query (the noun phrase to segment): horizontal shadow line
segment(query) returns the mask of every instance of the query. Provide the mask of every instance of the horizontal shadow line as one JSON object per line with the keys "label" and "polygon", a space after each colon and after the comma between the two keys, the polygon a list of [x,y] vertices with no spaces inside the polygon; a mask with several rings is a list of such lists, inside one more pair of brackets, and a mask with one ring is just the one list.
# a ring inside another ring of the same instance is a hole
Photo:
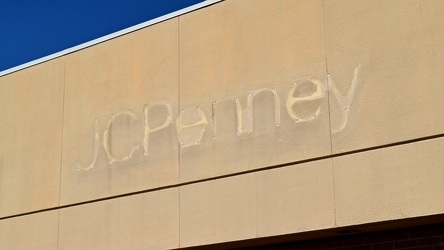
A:
{"label": "horizontal shadow line", "polygon": [[317,157],[291,162],[275,165],[265,167],[252,170],[248,170],[224,175],[185,182],[154,188],[138,191],[107,197],[91,200],[71,204],[59,206],[23,213],[2,217],[1,216],[0,220],[4,220],[39,213],[51,211],[73,207],[97,202],[110,200],[140,194],[158,191],[161,190],[173,188],[211,181],[221,179],[237,176],[274,169],[306,163],[345,156],[365,152],[409,144],[440,138],[444,138],[444,133],[428,136],[392,143],[371,147],[355,150]]}

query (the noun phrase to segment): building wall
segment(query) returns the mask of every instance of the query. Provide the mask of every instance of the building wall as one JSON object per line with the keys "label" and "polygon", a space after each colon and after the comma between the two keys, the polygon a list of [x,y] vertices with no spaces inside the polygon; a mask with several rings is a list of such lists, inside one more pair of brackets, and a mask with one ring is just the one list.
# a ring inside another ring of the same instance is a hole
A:
{"label": "building wall", "polygon": [[331,229],[440,214],[444,214],[444,97],[444,2],[439,0],[241,0],[227,0],[210,6],[8,75],[0,77],[0,249],[89,249],[106,248],[137,249],[179,248]]}

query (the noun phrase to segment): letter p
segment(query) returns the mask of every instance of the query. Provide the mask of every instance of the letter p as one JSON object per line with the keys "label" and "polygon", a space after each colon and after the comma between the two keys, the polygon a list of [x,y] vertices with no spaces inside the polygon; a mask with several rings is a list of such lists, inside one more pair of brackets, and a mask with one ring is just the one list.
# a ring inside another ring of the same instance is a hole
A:
{"label": "letter p", "polygon": [[[150,105],[146,105],[144,108],[144,137],[143,141],[144,153],[145,156],[148,156],[149,148],[149,136],[150,134],[165,128],[169,126],[171,124],[172,120],[172,108],[170,104],[166,102],[160,101],[162,102],[157,102]],[[159,126],[151,128],[149,125],[149,115],[150,109],[151,109],[157,106],[163,107],[167,110],[167,115],[163,123]]]}

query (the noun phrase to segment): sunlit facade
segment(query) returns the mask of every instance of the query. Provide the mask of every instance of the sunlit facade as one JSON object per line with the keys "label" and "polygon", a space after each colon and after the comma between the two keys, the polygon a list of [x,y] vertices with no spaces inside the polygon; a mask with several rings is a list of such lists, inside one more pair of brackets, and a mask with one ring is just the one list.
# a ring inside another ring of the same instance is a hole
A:
{"label": "sunlit facade", "polygon": [[266,247],[270,249],[385,249],[425,247],[439,249],[443,248],[444,190],[444,33],[444,0],[277,0],[224,0],[172,16],[153,24],[0,76],[0,249],[145,249]]}

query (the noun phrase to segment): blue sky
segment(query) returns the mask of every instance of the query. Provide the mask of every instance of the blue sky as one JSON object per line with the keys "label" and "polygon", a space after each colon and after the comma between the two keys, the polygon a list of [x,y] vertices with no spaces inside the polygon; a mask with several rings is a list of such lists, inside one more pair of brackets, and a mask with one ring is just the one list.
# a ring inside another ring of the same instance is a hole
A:
{"label": "blue sky", "polygon": [[204,0],[86,0],[0,0],[0,71],[34,60],[77,45],[114,32],[152,19],[192,5]]}

